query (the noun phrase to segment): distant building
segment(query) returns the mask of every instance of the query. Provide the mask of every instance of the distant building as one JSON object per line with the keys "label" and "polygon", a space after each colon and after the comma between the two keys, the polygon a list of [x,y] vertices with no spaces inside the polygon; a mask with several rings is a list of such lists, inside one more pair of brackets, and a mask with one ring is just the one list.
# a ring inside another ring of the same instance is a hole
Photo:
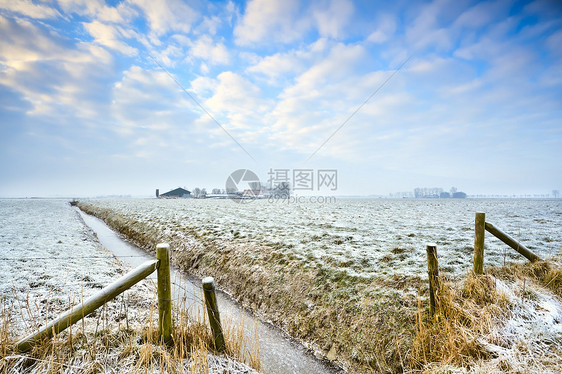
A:
{"label": "distant building", "polygon": [[413,197],[418,198],[466,198],[467,196],[465,192],[458,191],[456,187],[451,188],[450,192],[445,191],[441,188],[434,187],[432,188],[415,188],[414,191]]}
{"label": "distant building", "polygon": [[158,198],[190,198],[191,196],[191,192],[185,189],[181,188],[177,188],[175,189],[170,191],[162,194],[159,194]]}
{"label": "distant building", "polygon": [[415,188],[414,191],[414,197],[419,198],[439,198],[440,195],[443,190],[444,189],[440,188],[435,187],[433,188]]}

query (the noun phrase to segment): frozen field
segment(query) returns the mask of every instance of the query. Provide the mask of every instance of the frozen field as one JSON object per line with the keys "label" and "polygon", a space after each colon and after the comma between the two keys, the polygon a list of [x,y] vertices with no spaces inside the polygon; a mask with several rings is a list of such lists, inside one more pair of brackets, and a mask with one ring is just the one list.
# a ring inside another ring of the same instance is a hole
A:
{"label": "frozen field", "polygon": [[76,211],[70,207],[67,200],[41,200],[0,200],[0,288],[3,297],[9,297],[15,293],[21,294],[52,293],[54,297],[68,298],[68,291],[78,296],[82,294],[86,297],[119,277],[122,273],[122,269],[116,259],[99,245],[92,233],[82,222]]}
{"label": "frozen field", "polygon": [[[342,199],[327,204],[311,203],[288,203],[284,200],[271,201],[259,200],[241,204],[228,200],[214,200],[180,199],[172,200],[150,199],[94,200],[94,205],[111,209],[139,221],[148,222],[161,229],[194,231],[203,240],[224,240],[243,245],[265,245],[299,258],[313,266],[317,264],[333,268],[342,269],[355,276],[390,275],[397,273],[423,274],[427,271],[425,243],[436,242],[441,267],[449,276],[463,273],[471,267],[474,235],[474,212],[485,211],[487,220],[515,238],[520,238],[521,242],[540,256],[548,257],[562,252],[562,200],[507,200],[451,199],[430,200]],[[505,261],[524,261],[522,257],[487,233],[485,264],[501,265]]]}
{"label": "frozen field", "polygon": [[[113,282],[130,269],[120,263],[114,255],[101,246],[94,233],[84,223],[77,210],[69,205],[68,200],[26,199],[0,200],[0,299],[2,342],[3,350],[7,341],[14,341],[37,329],[69,307],[96,293],[103,287]],[[105,372],[133,372],[139,357],[134,355],[141,345],[129,342],[138,342],[142,329],[148,327],[151,319],[154,327],[155,289],[152,280],[144,280],[66,331],[74,331],[75,337],[85,332],[86,345],[79,339],[75,340],[73,356],[62,348],[56,352],[56,364],[61,365],[59,371],[90,372],[89,366]],[[11,355],[0,357],[2,372],[18,373],[57,372],[40,354],[31,353],[31,360],[25,360],[25,355]],[[254,373],[249,367],[231,359],[209,354],[207,364],[213,372]],[[100,348],[99,341],[112,341],[111,347],[104,345]],[[123,331],[130,331],[130,340],[125,339]],[[182,364],[188,368],[192,361],[184,360]],[[145,372],[138,367],[136,372]]]}
{"label": "frozen field", "polygon": [[[67,200],[22,199],[0,200],[0,289],[2,302],[11,319],[14,335],[19,335],[55,317],[71,304],[75,304],[92,295],[121,276],[126,270],[114,256],[101,247],[94,235],[83,223],[77,211],[70,207]],[[141,295],[150,302],[150,294],[147,284],[142,283],[134,291],[127,291],[127,295]],[[116,308],[119,314],[119,302],[111,303],[110,310]],[[136,315],[136,310],[129,314],[131,319]]]}
{"label": "frozen field", "polygon": [[[90,201],[94,206],[106,209],[103,216],[123,215],[124,228],[133,227],[131,238],[147,232],[151,241],[155,232],[169,238],[191,261],[208,252],[207,263],[201,266],[203,274],[219,267],[217,275],[234,289],[244,291],[240,299],[306,342],[319,342],[314,349],[328,356],[336,354],[343,362],[353,356],[368,366],[376,346],[368,342],[381,342],[383,351],[407,353],[411,343],[416,303],[424,293],[427,270],[425,244],[436,241],[441,268],[450,276],[465,274],[471,268],[475,211],[485,211],[488,220],[522,242],[539,255],[546,258],[562,253],[562,200],[340,200],[327,204],[271,202],[262,199],[241,205],[228,200],[194,200],[121,199]],[[70,302],[92,294],[124,271],[118,261],[101,246],[75,210],[62,200],[0,200],[0,284],[3,302],[15,316],[19,331],[29,329],[22,320],[39,323],[53,316]],[[543,365],[559,368],[561,305],[559,299],[538,285],[512,279],[495,283],[509,298],[509,311],[480,342],[484,351],[494,351],[499,358],[485,363],[496,369],[506,362],[528,373]],[[485,265],[527,261],[491,236],[487,234]],[[527,363],[526,355],[519,355],[521,345],[536,358],[539,353],[546,358]],[[143,309],[149,310],[149,290],[143,287]],[[230,253],[229,267],[222,267],[220,257]],[[338,324],[313,323],[337,318]],[[261,295],[272,304],[260,304]],[[120,302],[111,309],[120,314]],[[357,278],[340,277],[344,272]],[[403,365],[389,360],[387,365]]]}

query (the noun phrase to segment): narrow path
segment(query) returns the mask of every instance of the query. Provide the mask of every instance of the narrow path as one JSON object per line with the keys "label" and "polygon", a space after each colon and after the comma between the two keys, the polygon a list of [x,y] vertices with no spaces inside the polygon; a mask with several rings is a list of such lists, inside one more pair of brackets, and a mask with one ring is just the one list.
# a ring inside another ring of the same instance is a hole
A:
{"label": "narrow path", "polygon": [[[257,321],[262,369],[263,373],[282,374],[308,373],[329,374],[343,372],[318,359],[303,346],[287,338],[281,331],[267,324]],[[99,240],[102,245],[117,256],[126,265],[134,267],[153,257],[137,247],[125,241],[102,221],[79,210],[81,216],[87,225],[96,233]],[[252,339],[254,333],[253,329],[255,318],[246,312],[227,295],[218,291],[217,296],[222,320],[230,318],[236,324],[244,323],[246,339]],[[173,268],[171,276],[175,286],[172,293],[180,299],[185,296],[187,305],[201,306],[200,298],[202,294],[198,286],[197,280],[188,278],[177,269]],[[201,313],[201,310],[194,310],[195,313]]]}

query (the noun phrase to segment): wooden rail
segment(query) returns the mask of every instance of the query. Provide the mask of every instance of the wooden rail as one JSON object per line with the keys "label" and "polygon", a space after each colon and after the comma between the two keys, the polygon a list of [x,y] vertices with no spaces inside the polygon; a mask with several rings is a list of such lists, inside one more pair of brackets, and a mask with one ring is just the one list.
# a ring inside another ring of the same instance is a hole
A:
{"label": "wooden rail", "polygon": [[523,245],[514,239],[492,224],[486,221],[485,225],[485,229],[493,235],[525,257],[530,261],[533,262],[537,261],[541,261],[541,258],[533,253]]}
{"label": "wooden rail", "polygon": [[142,264],[130,272],[104,288],[98,293],[92,296],[61,315],[57,318],[36,332],[29,335],[16,343],[16,350],[20,352],[28,352],[38,342],[42,340],[51,338],[55,334],[57,334],[88,315],[107,302],[111,300],[155,271],[158,266],[158,260],[151,260]]}
{"label": "wooden rail", "polygon": [[491,223],[485,221],[485,213],[478,212],[475,216],[475,228],[474,251],[474,264],[473,269],[475,274],[483,274],[484,262],[484,243],[485,231],[487,231],[532,262],[539,261],[543,261],[540,257],[533,253],[527,248]]}
{"label": "wooden rail", "polygon": [[169,256],[169,245],[166,243],[161,243],[157,245],[157,259],[153,260],[147,261],[84,301],[80,304],[75,306],[42,328],[17,342],[14,349],[20,352],[26,352],[32,349],[35,344],[42,340],[50,338],[77,322],[120,294],[148,276],[158,269],[158,292],[159,314],[159,335],[161,340],[168,344],[171,340],[172,327],[171,316],[171,289]]}

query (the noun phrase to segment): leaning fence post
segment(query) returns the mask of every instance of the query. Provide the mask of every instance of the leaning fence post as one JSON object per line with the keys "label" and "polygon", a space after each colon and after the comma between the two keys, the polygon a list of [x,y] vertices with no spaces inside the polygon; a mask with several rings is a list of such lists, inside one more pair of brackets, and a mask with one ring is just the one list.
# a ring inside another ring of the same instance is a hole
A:
{"label": "leaning fence post", "polygon": [[475,228],[474,251],[474,260],[473,269],[475,274],[483,274],[484,250],[485,224],[485,213],[477,212],[475,216]]}
{"label": "leaning fence post", "polygon": [[97,293],[70,309],[48,324],[40,329],[17,342],[15,347],[16,351],[22,352],[26,352],[32,349],[34,345],[43,339],[47,339],[64,330],[71,325],[77,322],[120,294],[145,278],[156,270],[158,263],[155,259],[144,263],[101,290]]}
{"label": "leaning fence post", "polygon": [[222,329],[220,320],[220,316],[217,303],[215,289],[214,279],[211,277],[207,277],[202,280],[205,300],[210,324],[215,344],[216,351],[223,352],[225,349],[225,343]]}
{"label": "leaning fence post", "polygon": [[437,255],[436,244],[427,244],[426,246],[428,267],[429,288],[430,296],[430,315],[434,314],[436,310],[436,302],[437,296],[436,294],[439,290],[439,281],[438,264]]}
{"label": "leaning fence post", "polygon": [[533,262],[537,261],[541,261],[541,258],[533,253],[527,248],[523,245],[514,239],[492,224],[486,221],[485,225],[485,229],[500,240],[524,256],[530,261]]}
{"label": "leaning fence post", "polygon": [[159,338],[165,343],[169,343],[171,340],[172,325],[171,318],[171,283],[170,274],[169,251],[169,244],[165,243],[159,243],[156,248],[157,256],[156,256],[159,261],[159,266],[157,271],[158,289],[159,324]]}

